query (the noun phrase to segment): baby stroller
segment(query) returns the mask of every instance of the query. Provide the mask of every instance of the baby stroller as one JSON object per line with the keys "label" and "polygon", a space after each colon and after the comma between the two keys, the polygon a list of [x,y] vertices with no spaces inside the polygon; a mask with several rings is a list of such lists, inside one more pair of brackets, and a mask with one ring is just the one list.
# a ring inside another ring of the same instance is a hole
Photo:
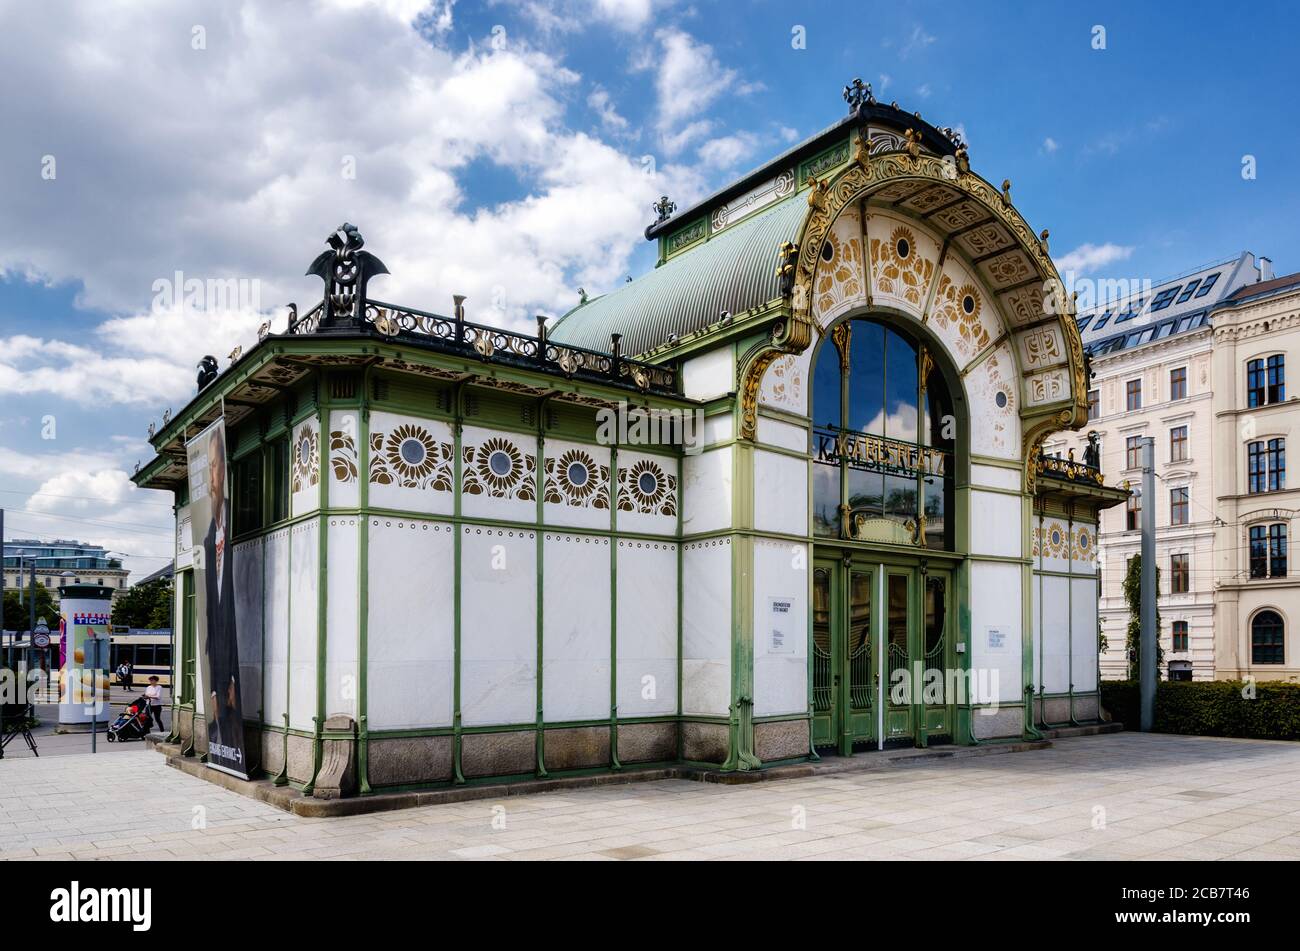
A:
{"label": "baby stroller", "polygon": [[112,724],[108,728],[106,738],[109,742],[142,739],[148,734],[151,722],[148,697],[142,696],[127,705]]}

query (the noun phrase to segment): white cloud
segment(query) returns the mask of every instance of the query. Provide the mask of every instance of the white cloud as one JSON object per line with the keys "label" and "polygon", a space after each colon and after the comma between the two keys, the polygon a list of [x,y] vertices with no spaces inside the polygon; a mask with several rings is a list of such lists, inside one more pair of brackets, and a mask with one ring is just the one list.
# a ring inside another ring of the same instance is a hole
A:
{"label": "white cloud", "polygon": [[[93,335],[60,341],[57,329],[0,335],[0,393],[40,390],[84,403],[174,405],[192,393],[196,358],[253,344],[257,324],[292,299],[305,310],[322,292],[319,280],[301,276],[334,225],[351,220],[392,272],[371,285],[376,296],[430,310],[449,311],[451,293],[467,293],[470,319],[530,327],[532,313],[562,313],[575,303],[577,285],[600,291],[623,278],[658,194],[688,202],[705,191],[698,170],[660,162],[653,169],[595,137],[564,127],[564,106],[581,77],[514,36],[499,50],[485,37],[462,52],[439,47],[411,19],[450,25],[450,4],[322,0],[308,17],[295,5],[246,2],[218,6],[205,23],[206,49],[191,48],[192,12],[165,2],[79,0],[58,6],[30,5],[0,32],[0,60],[31,89],[58,90],[58,95],[10,97],[1,148],[0,271],[50,283],[81,282],[79,304],[112,314]],[[683,33],[660,34],[668,53],[657,86],[676,152],[707,135],[712,123],[700,115],[737,77]],[[149,308],[153,282],[180,269],[188,277],[258,282],[259,308],[192,315]],[[460,176],[472,162],[494,164],[516,176],[523,196],[488,206],[471,207]],[[609,129],[623,118],[599,95],[591,104]],[[48,153],[58,161],[55,180],[42,180],[38,159]],[[621,10],[634,20],[642,4]]]}
{"label": "white cloud", "polygon": [[587,101],[588,106],[599,116],[604,126],[613,131],[621,132],[628,128],[628,120],[618,113],[607,90],[597,85],[588,96]]}
{"label": "white cloud", "polygon": [[925,50],[936,41],[936,37],[927,33],[921,25],[916,25],[900,50],[900,58],[907,59],[912,53]]}
{"label": "white cloud", "polygon": [[757,137],[746,132],[709,140],[701,145],[696,153],[705,165],[722,170],[732,169],[738,163],[752,154],[757,144]]}
{"label": "white cloud", "polygon": [[1062,273],[1071,272],[1078,274],[1085,274],[1129,258],[1135,249],[1131,246],[1123,246],[1108,242],[1100,245],[1086,243],[1055,259],[1058,271]]}
{"label": "white cloud", "polygon": [[654,5],[652,0],[595,0],[595,10],[600,17],[624,30],[634,31],[640,28],[649,20]]}
{"label": "white cloud", "polygon": [[925,83],[918,87],[916,91],[918,96],[923,99],[927,99],[931,96],[932,92],[931,86],[927,83]]}
{"label": "white cloud", "polygon": [[696,139],[709,133],[714,125],[710,121],[695,119],[728,90],[742,96],[762,87],[740,81],[737,71],[722,65],[708,44],[700,43],[688,34],[676,29],[661,29],[654,34],[661,47],[657,64],[647,59],[640,64],[645,67],[657,66],[655,81],[657,97],[657,126],[664,149],[670,155],[674,155]]}
{"label": "white cloud", "polygon": [[1052,137],[1049,136],[1044,139],[1042,147],[1044,152],[1048,154],[1052,154],[1059,150],[1060,146],[1058,142]]}

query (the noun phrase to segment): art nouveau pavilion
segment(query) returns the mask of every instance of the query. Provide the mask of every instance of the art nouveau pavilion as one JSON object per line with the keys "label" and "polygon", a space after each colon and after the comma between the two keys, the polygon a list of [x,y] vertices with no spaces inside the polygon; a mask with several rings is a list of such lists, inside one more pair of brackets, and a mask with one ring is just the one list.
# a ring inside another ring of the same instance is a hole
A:
{"label": "art nouveau pavilion", "polygon": [[[1086,368],[1075,320],[1041,236],[1016,212],[1008,182],[996,187],[972,171],[961,140],[853,85],[846,118],[689,209],[662,202],[647,235],[660,249],[653,271],[525,336],[450,317],[376,300],[356,276],[359,242],[335,248],[324,302],[248,349],[152,437],[157,454],[135,481],[177,492],[179,614],[189,626],[184,440],[224,410],[231,437],[244,715],[259,740],[264,774],[309,790],[370,791],[682,762],[735,770],[900,744],[999,742],[1098,718],[1096,513],[1124,498],[1086,464],[1041,458],[1043,439],[1086,422]],[[599,437],[599,412],[627,407],[701,414],[701,452],[670,444],[613,444]],[[203,753],[203,689],[188,679],[174,720],[189,749]],[[955,671],[984,690],[890,691],[911,671]]]}

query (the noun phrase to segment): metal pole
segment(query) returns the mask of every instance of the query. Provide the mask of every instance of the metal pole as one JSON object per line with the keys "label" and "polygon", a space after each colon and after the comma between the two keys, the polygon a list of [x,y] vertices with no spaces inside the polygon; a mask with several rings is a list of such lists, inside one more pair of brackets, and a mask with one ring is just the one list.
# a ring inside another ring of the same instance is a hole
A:
{"label": "metal pole", "polygon": [[[29,610],[28,645],[31,646],[34,635],[36,623],[36,560],[33,558],[31,569],[31,594]],[[17,660],[11,656],[11,666],[16,670],[17,664]],[[15,631],[15,647],[17,636]]]}
{"label": "metal pole", "polygon": [[1154,456],[1154,438],[1147,437],[1143,439],[1142,475],[1141,544],[1140,661],[1141,732],[1149,732],[1153,729],[1155,697],[1157,686],[1157,638],[1156,621],[1157,607],[1155,533]]}

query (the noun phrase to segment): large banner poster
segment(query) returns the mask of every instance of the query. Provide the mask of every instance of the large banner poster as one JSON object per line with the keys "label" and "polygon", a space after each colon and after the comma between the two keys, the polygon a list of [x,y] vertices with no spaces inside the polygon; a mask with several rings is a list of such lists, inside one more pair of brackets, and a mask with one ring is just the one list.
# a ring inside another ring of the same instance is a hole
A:
{"label": "large banner poster", "polygon": [[224,421],[221,417],[187,443],[187,452],[191,521],[194,548],[196,645],[201,666],[208,734],[208,766],[249,779],[244,730],[236,622],[234,552],[231,540],[231,516]]}

